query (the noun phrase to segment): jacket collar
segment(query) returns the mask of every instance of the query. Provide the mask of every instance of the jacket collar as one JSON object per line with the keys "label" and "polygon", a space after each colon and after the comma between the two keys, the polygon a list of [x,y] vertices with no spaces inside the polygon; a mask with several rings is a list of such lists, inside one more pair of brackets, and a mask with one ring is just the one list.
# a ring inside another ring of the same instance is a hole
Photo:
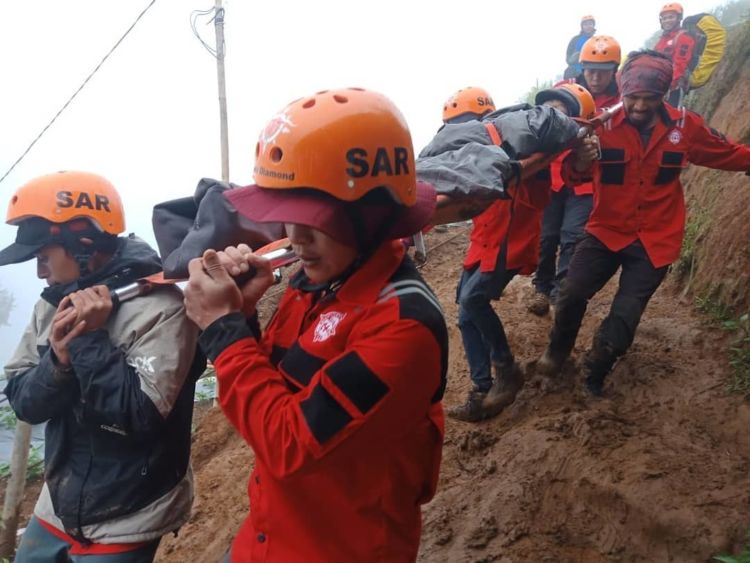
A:
{"label": "jacket collar", "polygon": [[111,290],[123,287],[137,280],[161,271],[161,262],[159,257],[153,249],[144,241],[131,234],[126,237],[119,237],[117,248],[111,260],[100,269],[66,285],[53,285],[46,288],[41,292],[41,297],[56,308],[64,297],[76,291],[101,284],[106,286]]}
{"label": "jacket collar", "polygon": [[[661,107],[658,111],[660,119],[656,122],[647,147],[643,147],[644,154],[649,153],[667,133],[671,128],[678,124],[683,117],[684,110],[673,107],[665,103]],[[612,119],[612,127],[618,127],[626,121],[626,116],[624,108],[618,112]]]}
{"label": "jacket collar", "polygon": [[[375,302],[386,283],[393,275],[402,262],[405,252],[404,244],[398,240],[384,242],[361,266],[351,273],[338,289],[334,289],[338,301],[354,304],[365,305]],[[306,291],[327,289],[328,285],[313,288],[305,286],[306,277],[301,269],[293,281],[292,286],[299,290]]]}

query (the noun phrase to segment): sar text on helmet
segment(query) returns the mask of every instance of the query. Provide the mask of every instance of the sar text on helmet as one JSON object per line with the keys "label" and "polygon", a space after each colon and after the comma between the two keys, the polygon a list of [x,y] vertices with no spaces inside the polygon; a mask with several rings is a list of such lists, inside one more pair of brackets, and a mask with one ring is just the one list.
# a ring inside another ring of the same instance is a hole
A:
{"label": "sar text on helmet", "polygon": [[[79,192],[77,195],[70,191],[61,191],[56,193],[56,202],[59,207],[64,208],[86,208],[94,210],[103,210],[107,212],[111,212],[109,205],[109,200],[106,196],[99,194],[90,194],[86,192]],[[94,195],[94,201],[91,200],[91,195]]]}
{"label": "sar text on helmet", "polygon": [[353,166],[346,169],[348,175],[355,178],[360,178],[368,175],[373,176],[377,176],[383,174],[390,176],[404,174],[409,174],[408,165],[408,150],[404,147],[393,147],[393,157],[391,158],[388,148],[383,147],[379,147],[370,163],[368,152],[362,148],[353,148],[346,152],[346,156],[347,162]]}

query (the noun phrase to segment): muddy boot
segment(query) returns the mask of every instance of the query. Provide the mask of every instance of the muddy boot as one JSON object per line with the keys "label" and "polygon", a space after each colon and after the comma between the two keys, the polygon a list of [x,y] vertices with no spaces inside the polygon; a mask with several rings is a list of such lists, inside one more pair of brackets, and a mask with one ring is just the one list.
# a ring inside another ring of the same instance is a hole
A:
{"label": "muddy boot", "polygon": [[534,293],[528,301],[527,310],[531,313],[540,317],[545,315],[549,312],[550,306],[550,300],[547,295],[539,291],[535,291]]}
{"label": "muddy boot", "polygon": [[612,347],[595,337],[593,347],[586,355],[583,362],[585,376],[585,388],[593,397],[602,397],[605,378],[611,371],[618,356]]}
{"label": "muddy boot", "polygon": [[524,382],[523,376],[520,367],[514,362],[507,364],[496,364],[494,367],[496,377],[493,386],[488,393],[485,402],[486,409],[490,412],[490,416],[494,416],[498,414],[506,407],[513,403],[518,393],[523,386]]}
{"label": "muddy boot", "polygon": [[548,346],[541,357],[536,361],[536,371],[544,376],[551,377],[557,376],[561,371],[564,363],[570,354],[567,353],[554,351]]}
{"label": "muddy boot", "polygon": [[488,393],[473,389],[469,393],[464,404],[453,407],[447,410],[446,414],[451,418],[458,420],[470,422],[474,422],[482,420],[488,416],[485,410],[484,404]]}
{"label": "muddy boot", "polygon": [[585,379],[585,387],[589,394],[595,397],[599,398],[603,397],[603,387],[606,374],[589,374]]}

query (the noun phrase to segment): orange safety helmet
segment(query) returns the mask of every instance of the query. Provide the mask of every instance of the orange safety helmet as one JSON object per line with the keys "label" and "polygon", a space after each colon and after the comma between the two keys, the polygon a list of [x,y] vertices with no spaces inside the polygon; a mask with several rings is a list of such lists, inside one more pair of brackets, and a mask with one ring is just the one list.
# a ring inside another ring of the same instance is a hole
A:
{"label": "orange safety helmet", "polygon": [[360,251],[368,252],[382,241],[410,236],[419,231],[431,220],[436,202],[435,189],[429,184],[417,181],[412,139],[404,116],[385,95],[359,88],[322,91],[289,104],[271,120],[261,133],[256,149],[254,185],[226,190],[223,195],[241,215],[259,223],[299,224],[318,230],[345,244],[356,246]]}
{"label": "orange safety helmet", "polygon": [[675,3],[668,3],[664,5],[661,9],[659,13],[660,16],[667,12],[674,12],[678,14],[681,19],[685,11],[680,3],[673,2]]}
{"label": "orange safety helmet", "polygon": [[580,52],[579,61],[582,65],[584,69],[599,70],[616,70],[620,64],[621,58],[621,48],[619,44],[613,37],[604,35],[595,35],[587,40],[582,47]]}
{"label": "orange safety helmet", "polygon": [[124,212],[120,196],[112,184],[103,177],[93,173],[76,171],[61,171],[36,178],[19,187],[12,197],[7,211],[6,224],[17,225],[24,220],[33,217],[41,218],[53,223],[64,223],[77,218],[86,218],[103,232],[112,235],[117,235],[125,230]]}
{"label": "orange safety helmet", "polygon": [[595,17],[592,15],[586,15],[582,17],[581,18],[580,23],[582,24],[587,21],[594,21],[595,23]]}
{"label": "orange safety helmet", "polygon": [[444,104],[442,117],[443,122],[447,122],[465,114],[475,114],[479,117],[496,109],[494,102],[489,94],[485,89],[477,87],[469,87],[459,90],[450,97]]}
{"label": "orange safety helmet", "polygon": [[101,176],[87,172],[63,171],[36,178],[18,188],[12,197],[7,211],[6,222],[17,227],[16,242],[0,251],[0,266],[29,260],[42,248],[49,244],[60,244],[78,260],[81,275],[89,274],[88,261],[94,251],[101,249],[113,250],[117,235],[125,230],[123,208],[119,195],[112,184]]}
{"label": "orange safety helmet", "polygon": [[256,148],[254,175],[257,187],[271,189],[310,188],[325,192],[342,201],[356,201],[377,188],[386,188],[396,203],[409,207],[416,203],[416,178],[413,145],[408,126],[402,114],[390,100],[381,94],[359,88],[328,90],[292,102],[272,119],[261,133]]}
{"label": "orange safety helmet", "polygon": [[567,82],[556,84],[553,88],[542,90],[538,92],[535,98],[535,104],[540,105],[549,100],[556,99],[561,101],[569,108],[575,111],[570,111],[570,117],[589,119],[593,118],[596,112],[596,106],[593,97],[587,89],[578,84]]}

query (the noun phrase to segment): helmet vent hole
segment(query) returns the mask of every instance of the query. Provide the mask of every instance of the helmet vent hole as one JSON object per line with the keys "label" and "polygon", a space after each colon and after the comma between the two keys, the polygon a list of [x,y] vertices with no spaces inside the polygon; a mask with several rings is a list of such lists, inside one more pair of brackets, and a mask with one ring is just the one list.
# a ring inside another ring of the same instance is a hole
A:
{"label": "helmet vent hole", "polygon": [[258,158],[260,154],[260,142],[256,143],[255,151],[255,155],[257,159]]}
{"label": "helmet vent hole", "polygon": [[12,197],[11,204],[12,205],[16,204],[18,200],[18,196],[16,195],[15,195]]}
{"label": "helmet vent hole", "polygon": [[271,151],[270,152],[270,157],[273,162],[280,162],[283,156],[283,151],[278,147],[273,147]]}
{"label": "helmet vent hole", "polygon": [[335,101],[342,104],[348,102],[348,98],[339,94],[337,94],[333,96],[333,97]]}
{"label": "helmet vent hole", "polygon": [[365,89],[358,87],[351,87],[348,89],[355,91],[365,91]]}
{"label": "helmet vent hole", "polygon": [[308,109],[313,107],[316,103],[316,99],[312,98],[308,100],[301,106],[305,109]]}

